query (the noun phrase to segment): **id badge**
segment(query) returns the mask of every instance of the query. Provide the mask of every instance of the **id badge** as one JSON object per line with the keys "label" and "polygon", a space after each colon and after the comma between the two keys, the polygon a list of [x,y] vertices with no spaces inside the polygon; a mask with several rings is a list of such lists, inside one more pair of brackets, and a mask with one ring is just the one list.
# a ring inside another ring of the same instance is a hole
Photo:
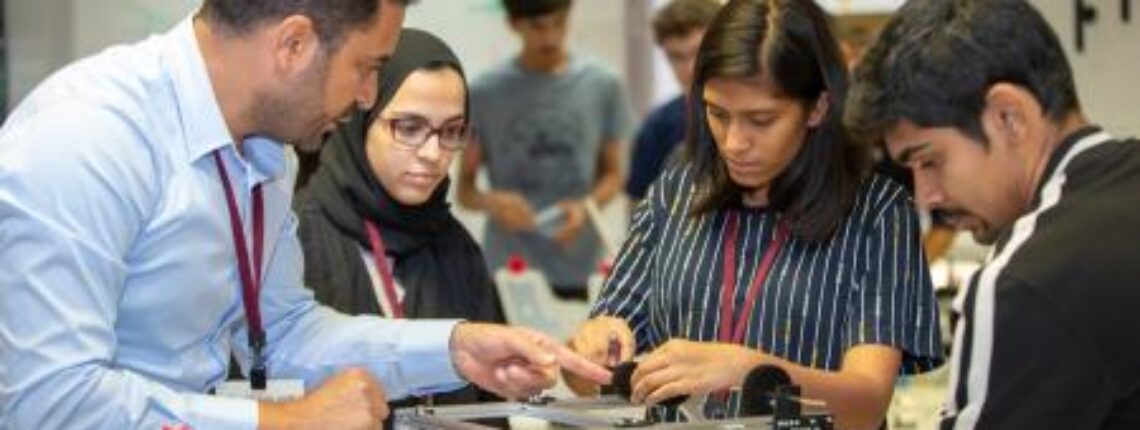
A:
{"label": "id badge", "polygon": [[215,395],[225,397],[241,398],[271,402],[282,402],[300,399],[304,394],[304,382],[299,379],[268,379],[265,390],[253,390],[249,380],[236,380],[226,381],[216,387]]}

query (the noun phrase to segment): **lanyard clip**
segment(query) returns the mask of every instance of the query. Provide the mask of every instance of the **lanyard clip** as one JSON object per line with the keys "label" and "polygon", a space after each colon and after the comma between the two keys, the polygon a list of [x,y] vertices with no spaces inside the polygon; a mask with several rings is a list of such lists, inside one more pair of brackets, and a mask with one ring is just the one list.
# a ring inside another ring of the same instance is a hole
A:
{"label": "lanyard clip", "polygon": [[250,382],[252,390],[265,390],[267,383],[267,373],[264,356],[265,335],[262,331],[255,334],[252,330],[250,334],[249,344],[252,354],[252,363],[250,373]]}

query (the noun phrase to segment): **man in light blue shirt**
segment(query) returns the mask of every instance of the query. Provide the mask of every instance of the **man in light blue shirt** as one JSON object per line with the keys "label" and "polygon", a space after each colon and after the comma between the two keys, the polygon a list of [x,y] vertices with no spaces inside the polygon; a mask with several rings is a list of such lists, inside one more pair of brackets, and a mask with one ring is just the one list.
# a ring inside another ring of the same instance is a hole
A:
{"label": "man in light blue shirt", "polygon": [[[554,384],[559,366],[603,380],[610,376],[542,335],[517,328],[450,321],[409,322],[345,316],[318,305],[301,283],[302,258],[290,205],[293,179],[282,142],[311,146],[354,106],[371,106],[376,96],[376,69],[393,50],[408,0],[348,0],[332,2],[296,2],[280,0],[205,0],[202,10],[167,33],[134,45],[115,47],[63,69],[40,85],[13,113],[0,131],[0,306],[0,429],[93,428],[159,428],[180,423],[195,428],[376,428],[387,414],[384,400],[452,388],[468,380],[507,397],[522,397]],[[231,349],[248,372],[254,353],[242,299],[243,287],[258,285],[265,343],[263,355],[270,378],[302,378],[310,394],[292,402],[270,403],[205,395],[225,378]],[[237,264],[247,248],[238,239],[251,243],[251,264]],[[244,283],[240,274],[248,265],[255,276]]]}

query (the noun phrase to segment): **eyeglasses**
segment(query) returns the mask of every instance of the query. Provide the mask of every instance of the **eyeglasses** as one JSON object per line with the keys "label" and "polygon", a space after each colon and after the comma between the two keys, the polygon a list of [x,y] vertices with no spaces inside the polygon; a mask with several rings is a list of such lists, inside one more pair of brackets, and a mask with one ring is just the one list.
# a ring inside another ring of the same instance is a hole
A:
{"label": "eyeglasses", "polygon": [[437,135],[439,144],[442,149],[450,151],[462,150],[471,139],[471,131],[466,122],[454,122],[438,127],[434,127],[423,118],[409,117],[399,118],[381,118],[382,121],[386,122],[391,133],[393,140],[410,148],[418,148],[425,144],[432,135]]}

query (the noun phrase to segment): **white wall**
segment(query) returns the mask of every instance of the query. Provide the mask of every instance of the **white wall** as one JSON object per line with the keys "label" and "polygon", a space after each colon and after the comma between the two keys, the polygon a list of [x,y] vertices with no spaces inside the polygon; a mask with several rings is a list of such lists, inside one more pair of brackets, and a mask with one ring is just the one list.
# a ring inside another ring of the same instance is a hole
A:
{"label": "white wall", "polygon": [[[443,38],[455,51],[472,77],[517,53],[519,48],[519,42],[509,30],[500,0],[424,0],[408,10],[406,26],[427,30]],[[601,60],[619,73],[624,73],[625,63],[625,48],[622,37],[624,2],[609,0],[578,0],[572,8],[570,38],[572,47],[577,51],[583,52]]]}
{"label": "white wall", "polygon": [[[6,13],[12,70],[10,89],[14,100],[19,99],[51,72],[74,60],[97,52],[113,44],[139,40],[151,34],[164,32],[200,5],[202,0],[6,0]],[[433,31],[449,42],[463,61],[473,77],[517,51],[519,43],[508,30],[499,0],[422,0],[408,11],[406,25]],[[623,37],[625,1],[580,0],[575,4],[571,21],[571,43],[576,49],[599,59],[624,77],[626,69],[626,47]]]}
{"label": "white wall", "polygon": [[[15,103],[50,72],[75,59],[114,43],[138,39],[167,28],[199,4],[201,0],[7,0],[5,17],[8,34],[11,103]],[[1119,19],[1119,0],[1085,0],[1099,10],[1099,20],[1086,28],[1087,51],[1075,54],[1072,1],[1031,0],[1053,25],[1065,45],[1074,68],[1082,101],[1089,116],[1117,134],[1140,135],[1140,114],[1136,114],[1133,106],[1140,96],[1140,2],[1134,2],[1133,23],[1124,25]],[[503,23],[498,0],[423,0],[409,11],[408,24],[437,32],[452,44],[472,72],[478,73],[515,50],[517,45]],[[620,72],[624,71],[628,48],[622,36],[630,26],[624,22],[623,8],[628,0],[578,0],[572,21],[574,45],[597,56]],[[837,12],[896,6],[902,0],[820,0],[826,7]],[[653,78],[656,91],[651,98],[658,102],[676,92],[666,69],[660,69]],[[657,5],[662,0],[648,0]]]}
{"label": "white wall", "polygon": [[72,52],[77,57],[83,57],[97,52],[112,44],[134,42],[152,34],[163,33],[183,18],[187,16],[201,4],[201,0],[71,0],[74,13]]}
{"label": "white wall", "polygon": [[72,25],[70,1],[6,0],[5,5],[5,24],[8,54],[9,80],[8,79],[9,104],[13,105],[26,94],[41,80],[54,70],[72,59],[71,46]]}
{"label": "white wall", "polygon": [[[75,59],[98,51],[111,44],[136,40],[168,28],[200,4],[200,0],[7,0],[5,17],[8,34],[11,104],[15,103],[49,73]],[[1140,115],[1133,106],[1140,97],[1140,4],[1134,4],[1133,24],[1120,23],[1118,0],[1085,0],[1099,9],[1100,20],[1086,28],[1087,50],[1077,55],[1073,47],[1072,1],[1033,0],[1060,35],[1073,65],[1082,101],[1089,116],[1118,135],[1140,135]],[[644,36],[650,22],[631,22],[628,12],[634,1],[645,1],[657,7],[664,0],[576,0],[571,22],[571,40],[575,49],[593,55],[633,82],[642,85],[649,79],[651,90],[635,97],[635,104],[648,104],[675,94],[676,89],[667,68],[662,65],[650,76],[629,76],[630,60],[650,50],[659,55],[652,43],[632,43],[637,30]],[[499,0],[423,0],[408,11],[407,24],[437,33],[454,46],[472,77],[517,52],[518,43],[506,27]],[[823,5],[834,12],[878,10],[897,6],[902,0],[820,0]],[[613,233],[624,233],[625,217],[620,204],[608,212],[607,223]],[[464,220],[478,234],[482,221],[480,216],[459,211]]]}
{"label": "white wall", "polygon": [[1120,0],[1085,0],[1087,4],[1094,6],[1098,12],[1098,20],[1085,27],[1085,51],[1077,53],[1075,47],[1074,7],[1072,1],[1044,0],[1031,0],[1056,30],[1063,44],[1076,76],[1078,92],[1085,112],[1092,121],[1100,124],[1117,136],[1140,136],[1140,110],[1135,106],[1140,100],[1140,1],[1132,1],[1132,21],[1126,24],[1120,18]]}
{"label": "white wall", "polygon": [[[652,44],[653,55],[652,53],[654,90],[652,96],[652,105],[655,106],[665,103],[682,92],[678,84],[672,73],[671,68],[663,52],[654,40]],[[669,3],[669,0],[649,0],[652,5],[653,14],[656,14],[660,8]],[[650,14],[650,21],[645,23],[646,26],[651,28],[652,16]]]}
{"label": "white wall", "polygon": [[10,57],[9,106],[13,106],[37,84],[57,69],[75,60],[97,52],[113,44],[137,41],[150,34],[163,32],[176,23],[199,5],[201,0],[7,0],[4,6]]}
{"label": "white wall", "polygon": [[[139,40],[150,34],[163,32],[198,7],[202,0],[7,0],[5,5],[12,73],[10,89],[14,99],[20,98],[51,72],[76,59],[95,53],[113,44]],[[518,51],[518,42],[508,30],[499,0],[424,0],[408,10],[407,25],[432,31],[447,40],[458,53],[472,77]],[[626,52],[624,40],[624,2],[608,0],[579,0],[574,7],[571,23],[571,44],[578,50],[596,57],[624,76]]]}

